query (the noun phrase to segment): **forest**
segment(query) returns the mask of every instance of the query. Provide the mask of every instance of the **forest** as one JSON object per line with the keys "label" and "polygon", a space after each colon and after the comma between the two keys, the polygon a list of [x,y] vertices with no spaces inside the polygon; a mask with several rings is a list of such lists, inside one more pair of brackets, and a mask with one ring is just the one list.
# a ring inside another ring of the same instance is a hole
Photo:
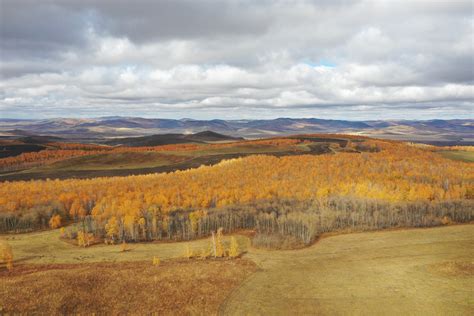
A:
{"label": "forest", "polygon": [[[472,222],[474,206],[474,166],[469,163],[445,159],[432,150],[399,142],[366,139],[364,143],[356,142],[345,144],[345,150],[332,155],[299,155],[279,157],[260,155],[222,161],[216,165],[169,173],[105,178],[5,182],[0,184],[0,232],[21,232],[66,226],[62,231],[63,238],[77,239],[83,247],[96,242],[116,243],[161,240],[188,240],[209,235],[222,227],[226,233],[242,229],[253,229],[260,235],[275,235],[294,238],[305,244],[312,243],[321,233],[339,230],[370,230],[394,227],[414,227],[439,225],[454,222]],[[352,147],[366,150],[356,153],[349,151]],[[301,140],[289,139],[281,142],[300,142]],[[235,146],[231,144],[216,144],[210,146]],[[185,150],[187,145],[176,145]]]}

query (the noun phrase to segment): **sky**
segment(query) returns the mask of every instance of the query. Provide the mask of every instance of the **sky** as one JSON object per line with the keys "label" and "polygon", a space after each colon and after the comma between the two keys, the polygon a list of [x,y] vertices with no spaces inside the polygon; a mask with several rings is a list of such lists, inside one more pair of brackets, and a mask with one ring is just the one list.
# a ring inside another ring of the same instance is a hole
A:
{"label": "sky", "polygon": [[169,0],[165,1],[87,0],[67,1],[29,0],[0,0],[0,118],[96,117],[114,115],[166,118],[227,119],[260,119],[282,117],[311,117],[349,120],[384,119],[474,118],[474,2],[451,0],[395,0],[245,1]]}

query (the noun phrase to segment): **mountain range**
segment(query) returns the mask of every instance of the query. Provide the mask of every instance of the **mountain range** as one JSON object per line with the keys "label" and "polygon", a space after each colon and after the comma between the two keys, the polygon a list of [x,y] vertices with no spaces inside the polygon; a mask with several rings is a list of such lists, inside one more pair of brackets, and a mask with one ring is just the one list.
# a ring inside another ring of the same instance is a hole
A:
{"label": "mountain range", "polygon": [[12,138],[43,135],[58,137],[68,140],[81,141],[88,141],[96,139],[106,140],[113,143],[116,138],[149,136],[159,134],[189,134],[210,131],[235,137],[244,137],[250,139],[282,135],[318,133],[337,133],[354,134],[382,138],[412,141],[443,145],[463,144],[468,145],[474,144],[474,119],[430,120],[375,120],[365,121],[331,120],[315,118],[281,118],[265,120],[220,120],[168,119],[114,116],[97,118],[65,118],[24,120],[18,119],[0,119],[0,135],[4,138]]}

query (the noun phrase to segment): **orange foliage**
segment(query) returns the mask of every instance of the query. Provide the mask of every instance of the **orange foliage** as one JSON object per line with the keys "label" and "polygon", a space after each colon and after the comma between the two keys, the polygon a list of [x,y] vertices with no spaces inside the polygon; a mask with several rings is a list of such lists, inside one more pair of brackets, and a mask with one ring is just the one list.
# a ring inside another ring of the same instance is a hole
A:
{"label": "orange foliage", "polygon": [[105,145],[88,144],[74,143],[69,143],[54,142],[46,144],[49,146],[57,149],[68,150],[84,150],[88,151],[107,150],[112,148],[112,147]]}
{"label": "orange foliage", "polygon": [[77,150],[48,149],[37,152],[29,152],[23,153],[17,156],[9,157],[0,159],[0,170],[16,170],[25,168],[29,168],[67,159],[75,157],[85,156],[89,155],[98,154],[103,152],[103,150]]}
{"label": "orange foliage", "polygon": [[[431,152],[397,142],[377,141],[366,141],[367,145],[381,148],[380,152],[356,154],[352,153],[338,153],[334,155],[306,155],[279,157],[259,155],[226,161],[210,167],[205,166],[195,169],[170,173],[107,178],[9,182],[0,184],[0,213],[13,213],[26,211],[34,207],[46,207],[59,202],[75,218],[81,218],[89,214],[99,221],[108,221],[112,228],[113,216],[124,222],[125,227],[137,225],[145,212],[165,214],[176,209],[199,210],[214,207],[250,203],[262,200],[278,199],[305,200],[310,199],[324,201],[329,197],[340,196],[375,199],[387,201],[442,201],[474,198],[474,164],[444,159]],[[110,238],[116,234],[115,229],[110,228]],[[200,216],[200,212],[192,215]]]}
{"label": "orange foliage", "polygon": [[61,216],[59,215],[55,215],[51,217],[49,221],[49,226],[53,229],[59,228],[61,225]]}
{"label": "orange foliage", "polygon": [[474,146],[448,146],[446,147],[437,147],[436,150],[445,150],[462,151],[468,151],[473,152],[474,150]]}

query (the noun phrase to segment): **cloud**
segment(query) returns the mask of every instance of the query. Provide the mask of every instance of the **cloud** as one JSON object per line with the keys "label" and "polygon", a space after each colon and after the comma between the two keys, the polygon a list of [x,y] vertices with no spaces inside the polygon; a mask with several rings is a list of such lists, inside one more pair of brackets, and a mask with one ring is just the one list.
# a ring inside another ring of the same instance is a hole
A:
{"label": "cloud", "polygon": [[0,115],[19,116],[36,116],[39,111],[46,116],[86,116],[116,114],[179,117],[197,116],[201,117],[296,116],[356,117],[403,116],[424,118],[428,115],[472,117],[474,98],[474,55],[473,38],[474,30],[473,5],[471,1],[350,1],[137,1],[131,5],[129,1],[53,1],[3,0],[0,5],[1,41]]}

